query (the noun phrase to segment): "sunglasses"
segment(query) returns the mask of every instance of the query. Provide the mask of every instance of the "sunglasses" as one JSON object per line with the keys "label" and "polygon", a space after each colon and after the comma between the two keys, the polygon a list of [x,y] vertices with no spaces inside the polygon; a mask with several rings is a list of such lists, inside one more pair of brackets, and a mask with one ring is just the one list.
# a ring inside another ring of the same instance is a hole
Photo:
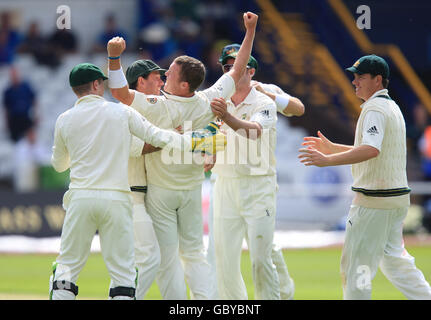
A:
{"label": "sunglasses", "polygon": [[[225,73],[229,72],[232,69],[233,65],[234,64],[224,64],[226,65],[222,65],[223,71]],[[249,69],[252,67],[248,66],[247,65],[247,69]]]}

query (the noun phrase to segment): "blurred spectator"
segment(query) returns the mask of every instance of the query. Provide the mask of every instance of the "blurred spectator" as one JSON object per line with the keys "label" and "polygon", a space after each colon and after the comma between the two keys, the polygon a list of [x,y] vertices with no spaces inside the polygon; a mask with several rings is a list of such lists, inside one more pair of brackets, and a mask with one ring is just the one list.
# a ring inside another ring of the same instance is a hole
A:
{"label": "blurred spectator", "polygon": [[174,36],[176,40],[178,45],[178,49],[184,53],[183,54],[198,58],[202,57],[202,52],[205,40],[204,37],[201,37],[199,25],[189,17],[183,17],[177,21],[177,26],[175,29]]}
{"label": "blurred spectator", "polygon": [[13,183],[15,191],[20,192],[28,192],[37,190],[39,186],[39,178],[38,171],[39,167],[38,160],[38,154],[35,131],[33,128],[29,128],[26,133],[15,145],[13,179]]}
{"label": "blurred spectator", "polygon": [[426,117],[425,116],[426,125],[427,124],[424,129],[422,135],[419,140],[418,144],[419,148],[422,158],[422,167],[425,180],[430,181],[431,181],[431,119]]}
{"label": "blurred spectator", "polygon": [[39,25],[40,24],[36,21],[31,22],[22,42],[18,48],[18,52],[21,53],[31,54],[35,59],[38,64],[46,65],[52,67],[56,67],[60,64],[59,57],[55,56],[55,51],[51,50],[50,49],[47,39],[40,33]]}
{"label": "blurred spectator", "polygon": [[159,62],[175,54],[177,50],[177,44],[173,36],[173,31],[176,27],[176,19],[170,7],[163,7],[158,10],[158,20],[145,26],[140,32],[138,43],[138,49],[151,52],[154,61]]}
{"label": "blurred spectator", "polygon": [[[421,162],[423,177],[425,181],[431,182],[431,119],[426,113],[423,120],[425,124],[423,129],[422,134],[418,142],[418,148],[420,152],[421,158]],[[425,194],[423,201],[424,212],[423,219],[423,226],[431,233],[431,194]]]}
{"label": "blurred spectator", "polygon": [[116,36],[123,37],[126,41],[127,43],[128,39],[126,33],[117,26],[116,20],[114,14],[110,13],[112,14],[107,15],[105,19],[105,24],[104,29],[98,37],[97,41],[93,48],[93,52],[101,52],[106,53],[106,47],[109,40]]}
{"label": "blurred spectator", "polygon": [[20,42],[20,36],[18,32],[12,27],[11,20],[11,16],[9,12],[3,12],[0,16],[1,21],[0,22],[0,65],[10,64],[12,63],[18,46]]}
{"label": "blurred spectator", "polygon": [[15,67],[11,67],[10,72],[10,86],[5,89],[3,96],[3,102],[5,109],[6,120],[12,141],[16,142],[25,135],[27,131],[35,124],[35,94],[29,83],[21,79],[17,69]]}
{"label": "blurred spectator", "polygon": [[205,48],[202,60],[206,68],[206,75],[205,80],[204,87],[209,87],[215,83],[221,76],[223,72],[222,71],[221,65],[219,61],[220,53],[225,46],[231,43],[231,41],[225,40],[219,40],[212,43]]}
{"label": "blurred spectator", "polygon": [[49,45],[51,49],[60,60],[64,56],[70,54],[76,53],[78,49],[77,40],[75,34],[71,30],[67,29],[56,29],[48,38]]}
{"label": "blurred spectator", "polygon": [[407,145],[413,154],[419,154],[418,143],[427,125],[428,113],[425,107],[421,103],[417,103],[414,107],[413,112],[413,124],[407,127],[407,136],[410,141]]}

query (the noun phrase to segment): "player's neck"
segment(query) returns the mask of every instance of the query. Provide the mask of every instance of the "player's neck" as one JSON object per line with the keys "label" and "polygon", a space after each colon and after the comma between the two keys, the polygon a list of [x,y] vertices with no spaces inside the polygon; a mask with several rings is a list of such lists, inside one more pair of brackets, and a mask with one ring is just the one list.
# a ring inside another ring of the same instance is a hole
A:
{"label": "player's neck", "polygon": [[248,85],[240,86],[239,85],[235,93],[232,97],[231,100],[234,104],[236,106],[242,102],[243,102],[250,92],[252,88],[250,84],[249,82]]}

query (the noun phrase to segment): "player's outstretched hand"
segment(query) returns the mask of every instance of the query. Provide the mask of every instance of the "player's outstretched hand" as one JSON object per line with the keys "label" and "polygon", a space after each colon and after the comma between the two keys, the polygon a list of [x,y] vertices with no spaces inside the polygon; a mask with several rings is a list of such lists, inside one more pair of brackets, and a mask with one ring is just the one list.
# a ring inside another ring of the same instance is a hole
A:
{"label": "player's outstretched hand", "polygon": [[329,165],[328,156],[317,150],[312,147],[306,147],[308,148],[303,148],[299,149],[300,155],[297,157],[299,158],[301,163],[302,163],[306,166],[310,166],[312,165],[320,167],[328,166]]}
{"label": "player's outstretched hand", "polygon": [[305,137],[303,138],[304,142],[302,144],[303,146],[310,147],[321,152],[322,153],[326,155],[334,153],[332,151],[332,149],[333,143],[328,139],[319,131],[317,132],[318,136],[319,137]]}
{"label": "player's outstretched hand", "polygon": [[222,98],[214,98],[211,102],[211,107],[212,111],[215,115],[217,117],[222,120],[224,119],[228,112],[227,111],[227,105],[226,101]]}
{"label": "player's outstretched hand", "polygon": [[208,136],[198,137],[192,137],[192,152],[200,152],[210,154],[215,154],[219,151],[223,151],[226,147],[227,141],[226,135],[220,133],[216,133],[218,134]]}
{"label": "player's outstretched hand", "polygon": [[243,18],[245,27],[247,30],[254,30],[256,27],[258,19],[258,15],[255,14],[251,12],[247,12],[243,14]]}
{"label": "player's outstretched hand", "polygon": [[110,57],[117,57],[121,55],[124,51],[126,48],[126,41],[121,37],[113,37],[112,39],[108,41],[107,48],[109,58]]}
{"label": "player's outstretched hand", "polygon": [[251,82],[251,86],[255,88],[258,91],[262,93],[266,94],[266,91],[263,89],[262,84],[262,83],[255,80],[252,80]]}
{"label": "player's outstretched hand", "polygon": [[225,149],[227,142],[226,135],[219,132],[219,126],[214,122],[210,122],[207,127],[204,128],[204,130],[192,131],[192,152],[201,152],[209,154],[214,154],[218,151],[221,151]]}

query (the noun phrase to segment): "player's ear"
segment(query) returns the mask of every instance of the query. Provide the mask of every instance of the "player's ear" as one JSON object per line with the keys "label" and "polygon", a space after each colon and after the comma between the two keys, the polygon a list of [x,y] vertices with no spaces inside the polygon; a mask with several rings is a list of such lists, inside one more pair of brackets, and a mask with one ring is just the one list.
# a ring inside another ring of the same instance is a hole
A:
{"label": "player's ear", "polygon": [[253,77],[255,75],[256,69],[254,68],[250,68],[248,71],[250,76]]}
{"label": "player's ear", "polygon": [[144,81],[145,79],[141,76],[139,76],[137,80],[137,83],[136,88],[138,88],[138,84],[139,85],[143,86],[144,85]]}
{"label": "player's ear", "polygon": [[188,91],[186,92],[190,92],[190,91],[189,87],[190,89],[189,83],[185,81],[181,81],[180,84],[181,89],[186,90]]}

